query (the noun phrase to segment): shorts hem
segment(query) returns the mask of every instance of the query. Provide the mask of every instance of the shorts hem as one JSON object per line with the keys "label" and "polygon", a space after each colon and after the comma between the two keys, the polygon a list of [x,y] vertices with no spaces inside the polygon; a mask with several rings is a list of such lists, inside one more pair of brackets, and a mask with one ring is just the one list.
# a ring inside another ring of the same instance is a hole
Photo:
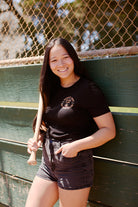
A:
{"label": "shorts hem", "polygon": [[68,186],[65,187],[61,186],[58,182],[47,177],[41,176],[43,175],[36,174],[36,176],[48,181],[55,182],[58,184],[56,185],[62,189],[67,190],[77,190],[87,188],[91,187],[90,188],[94,185],[93,184],[85,185],[87,186],[73,187],[66,187]]}
{"label": "shorts hem", "polygon": [[67,187],[64,187],[57,183],[58,187],[62,188],[60,189],[69,190],[77,190],[91,187],[94,185],[92,184],[90,184],[86,186],[76,187],[69,187],[71,188]]}
{"label": "shorts hem", "polygon": [[58,182],[47,177],[37,174],[36,175],[36,176],[41,178],[45,180],[51,181],[52,182],[56,182],[56,183]]}

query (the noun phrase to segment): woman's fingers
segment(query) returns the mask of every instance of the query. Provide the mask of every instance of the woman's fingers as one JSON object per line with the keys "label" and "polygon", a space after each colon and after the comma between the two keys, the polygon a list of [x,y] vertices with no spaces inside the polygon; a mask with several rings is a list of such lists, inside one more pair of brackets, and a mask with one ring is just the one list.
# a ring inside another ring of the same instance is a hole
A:
{"label": "woman's fingers", "polygon": [[38,144],[38,148],[42,146],[42,140],[39,140],[37,144]]}
{"label": "woman's fingers", "polygon": [[37,143],[33,138],[31,138],[28,140],[27,147],[28,145],[27,151],[30,155],[32,151],[37,151],[39,147],[40,147],[42,143],[40,139]]}
{"label": "woman's fingers", "polygon": [[28,148],[27,147],[27,151],[30,155],[32,151]]}
{"label": "woman's fingers", "polygon": [[57,154],[59,153],[62,152],[62,147],[61,147],[54,153]]}
{"label": "woman's fingers", "polygon": [[62,145],[55,153],[55,154],[62,153],[63,156],[68,157],[73,157],[77,156],[78,152],[78,151],[75,150],[77,149],[73,147],[73,143],[69,143]]}

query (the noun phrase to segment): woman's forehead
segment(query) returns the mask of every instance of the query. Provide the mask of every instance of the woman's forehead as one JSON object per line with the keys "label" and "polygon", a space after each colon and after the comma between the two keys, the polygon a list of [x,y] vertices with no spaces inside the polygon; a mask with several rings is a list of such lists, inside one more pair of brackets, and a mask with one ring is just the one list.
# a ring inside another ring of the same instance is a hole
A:
{"label": "woman's forehead", "polygon": [[61,45],[55,45],[51,48],[50,53],[50,55],[51,57],[59,55],[63,55],[68,54],[68,53],[65,48]]}

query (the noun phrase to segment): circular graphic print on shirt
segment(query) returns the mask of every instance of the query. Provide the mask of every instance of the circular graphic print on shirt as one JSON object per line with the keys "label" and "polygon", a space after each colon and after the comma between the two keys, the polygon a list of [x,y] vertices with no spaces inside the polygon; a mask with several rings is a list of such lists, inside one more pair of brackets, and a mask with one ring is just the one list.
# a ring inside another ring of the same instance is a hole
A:
{"label": "circular graphic print on shirt", "polygon": [[75,102],[73,97],[69,96],[70,97],[66,97],[63,101],[62,100],[61,107],[68,108],[72,108],[74,104],[74,102]]}

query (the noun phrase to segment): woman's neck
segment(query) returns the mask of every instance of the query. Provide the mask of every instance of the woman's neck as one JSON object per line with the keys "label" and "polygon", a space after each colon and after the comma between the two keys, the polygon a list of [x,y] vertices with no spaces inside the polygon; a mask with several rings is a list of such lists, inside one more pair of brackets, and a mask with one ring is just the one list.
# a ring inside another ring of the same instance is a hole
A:
{"label": "woman's neck", "polygon": [[71,86],[75,84],[80,78],[79,76],[75,75],[76,76],[69,78],[71,79],[62,79],[60,80],[61,84],[62,87],[66,88]]}

